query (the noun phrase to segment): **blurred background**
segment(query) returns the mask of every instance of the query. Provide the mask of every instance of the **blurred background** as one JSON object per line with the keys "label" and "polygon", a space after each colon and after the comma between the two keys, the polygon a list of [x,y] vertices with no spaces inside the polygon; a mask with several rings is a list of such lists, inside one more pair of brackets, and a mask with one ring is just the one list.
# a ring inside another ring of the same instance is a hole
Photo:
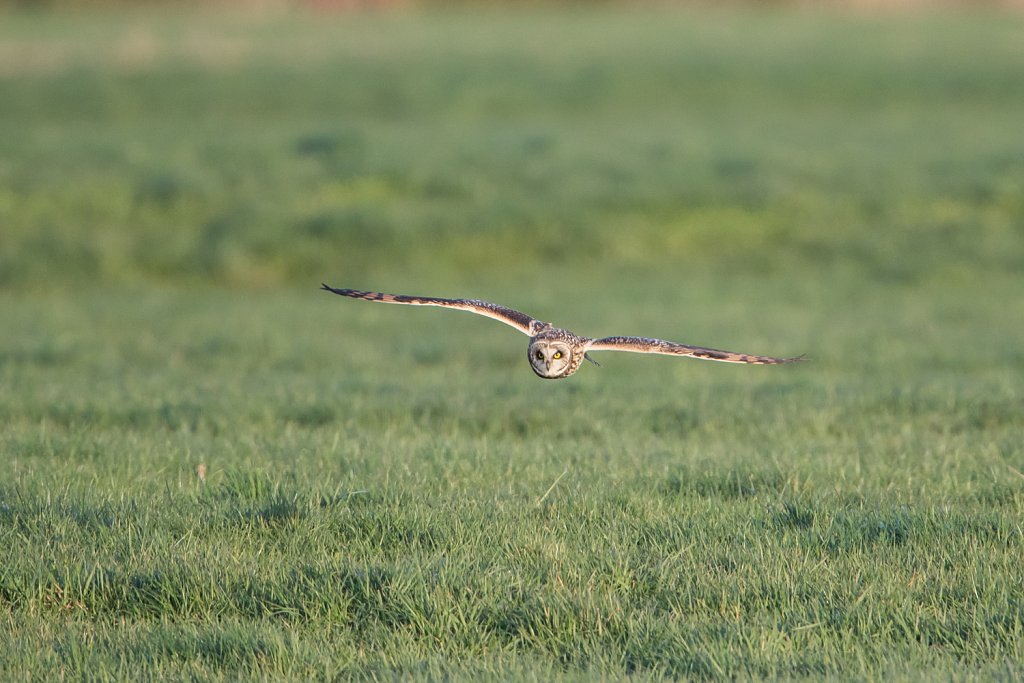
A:
{"label": "blurred background", "polygon": [[[826,363],[874,363],[880,354],[962,363],[954,349],[981,345],[985,356],[1020,359],[1019,325],[1003,312],[1020,305],[1024,267],[1024,134],[1024,21],[1011,2],[510,3],[341,0],[119,3],[54,1],[4,3],[0,26],[0,291],[10,301],[58,300],[116,291],[275,291],[315,298],[318,284],[495,299],[571,325],[628,325],[633,331],[686,338],[686,324],[660,324],[666,310],[677,320],[692,314],[700,344],[745,337],[758,353],[811,353]],[[591,300],[629,313],[618,321]]]}
{"label": "blurred background", "polygon": [[[338,0],[196,2],[0,1],[0,544],[12,548],[0,566],[0,669],[52,679],[229,678],[364,678],[481,679],[605,676],[751,678],[1014,679],[1024,660],[1019,562],[1024,478],[1024,23],[1021,2],[458,2]],[[358,302],[318,291],[322,281],[338,287],[495,300],[588,336],[638,334],[768,356],[809,355],[809,363],[763,367],[608,353],[564,382],[542,382],[527,369],[525,337],[480,316]]]}

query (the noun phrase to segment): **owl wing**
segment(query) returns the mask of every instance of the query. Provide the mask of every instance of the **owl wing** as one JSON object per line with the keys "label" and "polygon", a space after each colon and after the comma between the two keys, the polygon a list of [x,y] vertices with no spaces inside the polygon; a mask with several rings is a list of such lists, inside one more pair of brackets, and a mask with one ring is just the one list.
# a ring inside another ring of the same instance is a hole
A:
{"label": "owl wing", "polygon": [[322,289],[343,296],[370,301],[386,303],[444,307],[467,311],[488,317],[509,325],[526,334],[531,334],[531,324],[540,322],[526,314],[488,301],[465,299],[451,299],[400,295],[345,289],[337,289],[323,284]]}
{"label": "owl wing", "polygon": [[781,364],[803,360],[803,356],[788,358],[780,358],[752,355],[708,348],[685,345],[668,341],[650,338],[617,336],[593,340],[587,347],[587,351],[598,351],[609,350],[686,356],[695,358],[735,363],[756,364]]}

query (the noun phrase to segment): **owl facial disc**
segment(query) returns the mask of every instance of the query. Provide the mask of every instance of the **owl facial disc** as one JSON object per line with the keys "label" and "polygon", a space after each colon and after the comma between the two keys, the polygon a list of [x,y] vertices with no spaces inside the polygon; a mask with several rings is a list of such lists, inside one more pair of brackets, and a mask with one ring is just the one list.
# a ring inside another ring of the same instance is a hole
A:
{"label": "owl facial disc", "polygon": [[571,346],[563,340],[535,339],[528,347],[529,361],[534,372],[540,377],[552,379],[565,377],[572,373],[577,367],[573,362],[573,351]]}

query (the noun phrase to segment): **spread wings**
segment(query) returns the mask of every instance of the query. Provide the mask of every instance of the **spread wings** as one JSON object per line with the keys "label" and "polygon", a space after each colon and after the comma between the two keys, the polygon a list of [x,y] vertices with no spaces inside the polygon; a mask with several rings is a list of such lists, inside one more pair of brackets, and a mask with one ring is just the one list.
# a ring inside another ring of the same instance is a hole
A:
{"label": "spread wings", "polygon": [[617,336],[593,340],[588,346],[587,351],[601,351],[606,350],[686,356],[694,358],[736,363],[757,364],[778,364],[803,360],[803,356],[788,358],[780,358],[752,355],[701,347],[691,346],[650,338]]}
{"label": "spread wings", "polygon": [[531,335],[531,324],[540,322],[526,314],[488,301],[464,299],[450,299],[400,295],[345,289],[337,289],[323,284],[322,289],[347,297],[385,303],[444,307],[467,311],[488,317],[512,326],[527,335]]}

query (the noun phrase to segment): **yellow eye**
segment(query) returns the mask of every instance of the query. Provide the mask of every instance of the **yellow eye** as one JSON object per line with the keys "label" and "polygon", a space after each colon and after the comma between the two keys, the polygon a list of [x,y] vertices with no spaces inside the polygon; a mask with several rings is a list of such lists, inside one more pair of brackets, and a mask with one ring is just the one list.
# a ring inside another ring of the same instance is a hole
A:
{"label": "yellow eye", "polygon": [[538,360],[543,360],[543,354],[542,352],[538,350],[535,354],[535,358]]}
{"label": "yellow eye", "polygon": [[559,359],[562,357],[562,353],[560,351],[556,351],[553,355],[554,360],[555,359]]}

